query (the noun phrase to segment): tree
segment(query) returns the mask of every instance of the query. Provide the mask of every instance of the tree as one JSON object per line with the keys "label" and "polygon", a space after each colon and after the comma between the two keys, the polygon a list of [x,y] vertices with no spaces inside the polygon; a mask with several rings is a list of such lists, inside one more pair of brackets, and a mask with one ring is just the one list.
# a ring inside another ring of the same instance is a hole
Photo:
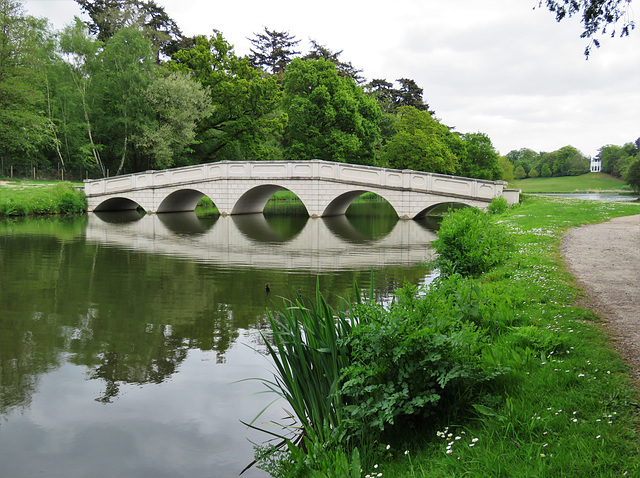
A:
{"label": "tree", "polygon": [[152,122],[143,125],[140,137],[137,141],[138,145],[148,150],[153,168],[165,168],[173,166],[182,153],[190,151],[189,146],[194,142],[196,133],[195,129],[198,121],[213,112],[209,90],[189,78],[187,74],[175,72],[158,78],[146,89],[145,96],[156,116]]}
{"label": "tree", "polygon": [[296,39],[287,32],[272,31],[264,26],[264,33],[256,33],[254,38],[248,38],[255,48],[251,48],[249,57],[252,66],[263,69],[280,78],[283,76],[285,69],[294,57],[301,53],[295,49],[301,40]]}
{"label": "tree", "polygon": [[495,149],[490,139],[486,134],[478,132],[479,133],[469,133],[461,135],[464,145],[464,152],[461,156],[461,161],[459,173],[464,176],[473,178],[493,180],[501,179],[502,175],[502,170],[499,163],[499,154]]}
{"label": "tree", "polygon": [[152,0],[147,1],[141,0],[75,0],[90,17],[91,21],[87,23],[91,33],[97,35],[97,39],[105,43],[119,31],[126,27],[135,27],[141,30],[151,42],[156,53],[156,61],[160,61],[160,51],[168,56],[175,50],[175,44],[181,42],[183,38],[182,34],[175,21],[168,16],[163,7],[158,5]]}
{"label": "tree", "polygon": [[358,70],[349,62],[342,62],[339,58],[343,51],[333,52],[323,45],[321,45],[314,40],[310,40],[312,46],[310,52],[301,59],[305,60],[310,59],[314,60],[323,59],[332,62],[336,67],[340,75],[352,79],[358,86],[364,82],[364,77],[361,76],[362,70]]}
{"label": "tree", "polygon": [[515,169],[514,173],[514,177],[516,180],[520,180],[526,178],[527,176],[527,174],[522,165],[520,165]]}
{"label": "tree", "polygon": [[237,58],[231,45],[225,40],[220,32],[215,31],[211,37],[197,36],[195,47],[177,52],[168,66],[173,71],[188,72],[210,92],[211,101],[214,108],[212,114],[200,121],[197,128],[197,144],[191,157],[191,162],[204,162],[227,159],[258,160],[277,157],[280,153],[278,147],[270,146],[282,133],[287,118],[279,110],[283,96],[275,77],[268,77],[262,72],[252,67],[247,58]]}
{"label": "tree", "polygon": [[367,96],[361,87],[357,86],[352,79],[340,76],[335,65],[323,59],[315,60],[294,59],[287,69],[285,75],[283,108],[288,116],[288,123],[284,133],[283,143],[285,148],[285,157],[289,159],[320,159],[361,164],[373,164],[375,157],[374,146],[379,136],[378,124],[381,112],[374,99]]}
{"label": "tree", "polygon": [[602,171],[616,177],[621,178],[625,170],[631,162],[636,153],[636,149],[634,143],[627,143],[624,147],[613,145],[607,145],[600,148],[597,158],[602,161]]}
{"label": "tree", "polygon": [[531,169],[528,173],[528,177],[531,178],[536,178],[540,175],[539,174],[536,168],[531,168]]}
{"label": "tree", "polygon": [[403,106],[398,109],[397,120],[395,124],[396,133],[383,148],[382,159],[391,167],[399,169],[408,169],[447,174],[455,174],[460,170],[459,157],[453,152],[465,149],[458,135],[451,133],[448,127],[442,124],[429,113],[410,106]]}
{"label": "tree", "polygon": [[513,182],[515,178],[514,167],[510,160],[504,156],[499,156],[499,165],[502,170],[502,174],[501,179],[509,183]]}
{"label": "tree", "polygon": [[577,175],[588,172],[589,168],[589,160],[580,153],[575,147],[569,146],[564,146],[555,152],[555,159],[551,167],[554,176],[558,176]]}
{"label": "tree", "polygon": [[26,172],[31,169],[30,162],[38,158],[41,149],[52,143],[52,137],[46,110],[46,70],[51,61],[53,50],[53,42],[45,21],[25,15],[20,2],[9,0],[0,0],[0,155],[3,164],[10,162],[19,166]]}
{"label": "tree", "polygon": [[107,175],[107,169],[102,160],[101,153],[102,146],[95,141],[93,101],[90,97],[92,76],[89,72],[96,68],[92,64],[98,59],[98,52],[102,47],[102,42],[92,39],[87,26],[76,16],[74,24],[65,27],[59,38],[59,52],[64,61],[61,67],[61,80],[56,83],[57,92],[56,96],[57,102],[56,114],[57,118],[57,130],[65,138],[66,156],[80,158],[81,166],[89,168],[97,167],[103,177]]}
{"label": "tree", "polygon": [[367,90],[378,102],[382,110],[389,113],[396,113],[401,106],[410,106],[423,111],[427,111],[431,114],[435,113],[429,110],[429,105],[424,102],[423,97],[423,89],[418,86],[414,80],[405,78],[395,80],[400,84],[400,88],[394,88],[393,84],[381,79],[374,79],[366,86]]}
{"label": "tree", "polygon": [[552,172],[550,167],[548,164],[544,164],[542,167],[540,175],[543,177],[550,177],[552,176]]}
{"label": "tree", "polygon": [[[581,22],[584,27],[581,37],[591,39],[591,43],[585,48],[584,54],[588,58],[592,45],[599,47],[601,43],[593,36],[599,33],[604,35],[610,25],[616,26],[622,19],[622,26],[619,37],[627,36],[636,27],[629,12],[631,0],[544,0],[545,6],[555,14],[557,22],[575,15],[581,15]],[[616,37],[615,29],[611,32],[611,37]],[[542,6],[544,1],[540,0],[538,6]]]}
{"label": "tree", "polygon": [[132,171],[143,169],[146,162],[143,151],[134,147],[153,117],[153,111],[145,96],[145,92],[154,79],[156,72],[153,54],[150,41],[134,26],[121,29],[106,43],[93,66],[91,73],[93,86],[93,96],[97,109],[95,114],[96,136],[103,146],[102,160],[111,173],[120,174],[125,170]]}
{"label": "tree", "polygon": [[635,159],[630,163],[624,175],[624,179],[632,188],[636,193],[640,193],[640,156],[637,155]]}

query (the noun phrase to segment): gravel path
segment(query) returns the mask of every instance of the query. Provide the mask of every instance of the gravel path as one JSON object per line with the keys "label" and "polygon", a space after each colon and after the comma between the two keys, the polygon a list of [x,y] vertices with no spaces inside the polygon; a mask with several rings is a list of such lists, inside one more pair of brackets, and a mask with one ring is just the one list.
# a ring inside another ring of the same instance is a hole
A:
{"label": "gravel path", "polygon": [[572,229],[562,239],[562,253],[570,271],[577,279],[579,284],[586,291],[588,298],[588,307],[594,310],[606,321],[619,350],[627,359],[632,368],[632,374],[636,381],[640,382],[640,215],[616,218],[605,223],[584,226]]}

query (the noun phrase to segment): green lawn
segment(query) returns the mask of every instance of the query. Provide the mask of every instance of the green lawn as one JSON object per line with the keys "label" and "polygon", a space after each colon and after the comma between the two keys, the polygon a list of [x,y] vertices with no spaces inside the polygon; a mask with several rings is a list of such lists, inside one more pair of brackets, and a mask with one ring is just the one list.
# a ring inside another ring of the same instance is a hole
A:
{"label": "green lawn", "polygon": [[589,173],[579,176],[556,177],[550,178],[530,178],[514,182],[514,187],[520,189],[524,192],[529,193],[567,193],[582,192],[605,191],[630,191],[630,187],[623,181],[605,173]]}

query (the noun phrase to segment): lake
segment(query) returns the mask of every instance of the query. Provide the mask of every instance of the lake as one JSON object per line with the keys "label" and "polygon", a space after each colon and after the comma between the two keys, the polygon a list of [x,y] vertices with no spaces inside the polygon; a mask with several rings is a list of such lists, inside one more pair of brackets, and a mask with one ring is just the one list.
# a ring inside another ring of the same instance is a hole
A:
{"label": "lake", "polygon": [[[183,213],[140,216],[136,213],[91,214],[87,216],[0,220],[0,477],[30,477],[235,477],[253,458],[253,444],[268,439],[264,434],[247,429],[239,420],[250,421],[272,398],[258,381],[237,381],[253,377],[270,377],[272,370],[259,334],[267,325],[267,312],[298,291],[312,296],[317,286],[336,305],[341,297],[353,296],[354,282],[368,292],[373,271],[375,298],[385,300],[406,281],[422,284],[434,277],[425,262],[438,224],[428,221],[398,221],[387,203],[360,203],[351,206],[347,217],[310,219],[294,205],[255,215],[223,217]],[[260,422],[282,418],[284,404],[275,404]],[[253,468],[242,476],[263,477],[265,473]]]}

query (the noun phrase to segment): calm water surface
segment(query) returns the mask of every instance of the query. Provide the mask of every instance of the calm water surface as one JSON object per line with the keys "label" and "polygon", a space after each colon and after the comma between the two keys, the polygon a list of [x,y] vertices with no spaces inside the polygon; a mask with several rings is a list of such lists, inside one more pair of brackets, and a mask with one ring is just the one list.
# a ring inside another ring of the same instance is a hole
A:
{"label": "calm water surface", "polygon": [[[297,290],[312,294],[318,279],[321,290],[332,297],[352,295],[354,281],[368,291],[371,269],[375,270],[374,289],[381,300],[406,281],[423,282],[430,272],[421,262],[429,255],[429,243],[436,237],[429,223],[397,220],[382,206],[353,205],[348,218],[311,219],[301,214],[256,215],[236,217],[198,217],[194,214],[134,215],[111,214],[74,218],[44,218],[0,221],[0,477],[36,477],[233,477],[254,457],[251,441],[262,442],[266,437],[246,429],[239,420],[250,420],[274,397],[254,393],[264,390],[258,381],[236,381],[250,377],[270,377],[271,368],[257,333],[266,327],[265,310]],[[264,419],[277,419],[283,415],[280,405],[271,409]],[[243,476],[266,476],[260,470],[252,469]]]}

